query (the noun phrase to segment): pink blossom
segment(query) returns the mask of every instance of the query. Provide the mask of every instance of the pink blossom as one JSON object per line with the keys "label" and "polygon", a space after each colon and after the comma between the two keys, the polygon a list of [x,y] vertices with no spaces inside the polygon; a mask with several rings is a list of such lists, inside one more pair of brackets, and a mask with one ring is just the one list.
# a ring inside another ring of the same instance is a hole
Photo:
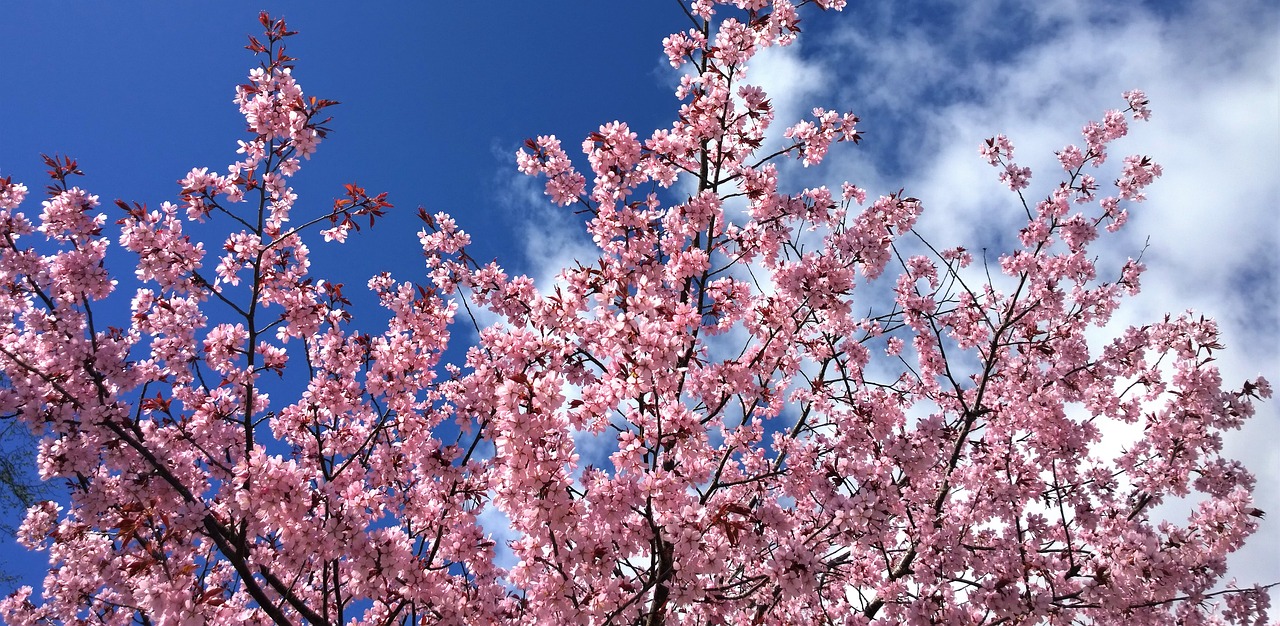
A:
{"label": "pink blossom", "polygon": [[851,200],[860,205],[864,203],[866,198],[866,191],[863,189],[846,182],[842,184],[842,198],[847,202]]}
{"label": "pink blossom", "polygon": [[0,209],[7,210],[17,208],[24,200],[28,191],[26,186],[20,183],[12,183],[10,178],[0,179]]}
{"label": "pink blossom", "polygon": [[1144,92],[1140,90],[1131,90],[1123,93],[1122,96],[1128,103],[1134,119],[1145,121],[1149,120],[1151,112],[1148,107],[1149,102]]}
{"label": "pink blossom", "polygon": [[1005,135],[997,135],[997,136],[986,140],[980,149],[980,153],[987,159],[988,163],[994,166],[999,164],[1003,160],[1011,159],[1013,155],[1013,147],[1011,143]]}
{"label": "pink blossom", "polygon": [[673,68],[678,68],[689,60],[695,50],[699,49],[704,45],[705,40],[702,34],[694,29],[686,33],[676,33],[663,39],[663,47]]}
{"label": "pink blossom", "polygon": [[1079,148],[1073,145],[1069,145],[1061,150],[1057,155],[1065,171],[1070,172],[1076,171],[1082,167],[1085,161],[1084,155]]}
{"label": "pink blossom", "polygon": [[[1227,387],[1213,357],[1222,344],[1217,323],[1190,312],[1120,329],[1102,346],[1094,334],[1140,286],[1142,263],[1107,264],[1097,250],[1162,171],[1149,157],[1125,158],[1113,194],[1100,198],[1083,164],[1101,165],[1130,122],[1117,110],[1084,127],[1085,146],[1057,153],[1065,174],[1029,201],[1030,170],[1017,164],[1007,136],[990,137],[979,150],[1013,193],[991,207],[1027,221],[981,243],[1004,277],[972,267],[974,241],[935,246],[913,230],[925,203],[901,189],[866,204],[866,189],[796,184],[774,160],[789,155],[816,167],[836,142],[858,142],[857,117],[820,108],[782,133],[791,144],[762,153],[774,113],[767,93],[743,80],[753,55],[798,36],[797,4],[783,0],[697,0],[686,7],[697,28],[663,40],[671,64],[698,68],[681,77],[673,121],[641,140],[626,122],[609,122],[587,136],[575,158],[550,134],[528,140],[515,156],[519,172],[543,178],[552,203],[576,206],[597,249],[546,284],[472,255],[468,219],[419,210],[424,268],[401,279],[381,272],[364,283],[380,312],[361,310],[358,292],[313,274],[314,240],[346,240],[393,205],[352,182],[331,206],[300,200],[288,180],[318,146],[326,101],[305,97],[283,52],[286,24],[263,13],[248,48],[262,59],[234,99],[250,129],[225,177],[194,167],[180,182],[178,203],[118,204],[125,216],[109,225],[93,196],[67,181],[80,173],[73,159],[47,158],[53,182],[36,224],[17,211],[27,187],[0,178],[0,388],[0,412],[41,433],[36,467],[43,478],[65,478],[69,498],[32,506],[17,534],[22,546],[48,551],[49,572],[40,596],[27,586],[0,602],[5,623],[392,623],[893,623],[1266,623],[1268,591],[1220,585],[1227,559],[1259,527],[1252,474],[1223,453],[1221,434],[1242,424],[1273,391],[1264,377]],[[121,268],[126,257],[138,282],[116,328],[103,326]],[[1117,455],[1099,454],[1101,417],[1134,425],[1135,439]],[[1195,496],[1190,514],[1155,513],[1157,505]],[[1145,95],[1125,93],[1135,120],[1147,118]],[[205,244],[220,251],[214,270],[204,268]],[[820,0],[816,8],[843,9],[843,0]],[[121,252],[108,254],[115,227]]]}
{"label": "pink blossom", "polygon": [[1005,169],[1000,174],[999,178],[1003,182],[1013,191],[1018,191],[1027,188],[1030,184],[1031,171],[1030,168],[1018,166],[1011,162],[1005,165]]}

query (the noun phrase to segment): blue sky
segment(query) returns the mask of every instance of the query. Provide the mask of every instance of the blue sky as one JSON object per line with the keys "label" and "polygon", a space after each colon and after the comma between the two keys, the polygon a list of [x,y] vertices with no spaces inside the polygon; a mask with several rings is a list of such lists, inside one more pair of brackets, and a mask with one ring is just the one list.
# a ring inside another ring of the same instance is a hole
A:
{"label": "blue sky", "polygon": [[[554,133],[572,147],[603,122],[626,120],[641,136],[671,123],[677,107],[659,40],[685,23],[675,2],[603,2],[564,0],[553,3],[348,3],[326,2],[23,3],[8,7],[0,49],[6,79],[0,95],[0,172],[39,190],[44,184],[40,152],[75,156],[88,176],[78,183],[109,203],[116,198],[153,204],[178,197],[177,180],[193,167],[226,168],[244,125],[230,98],[254,62],[243,46],[264,6],[302,33],[289,41],[290,55],[300,58],[295,75],[307,94],[338,100],[330,137],[293,181],[304,207],[324,208],[348,181],[388,194],[399,210],[343,247],[317,247],[313,271],[359,286],[374,272],[389,270],[404,279],[421,277],[415,206],[451,212],[477,241],[473,253],[545,280],[585,246],[573,215],[542,202],[540,189],[515,173],[513,154],[525,137]],[[1102,252],[1103,262],[1135,254],[1150,238],[1143,294],[1119,314],[1116,323],[1138,323],[1192,307],[1221,320],[1228,348],[1219,363],[1231,384],[1263,373],[1280,384],[1280,206],[1280,27],[1280,10],[1267,1],[1126,3],[1086,0],[1068,3],[936,0],[922,3],[852,2],[843,14],[805,13],[800,44],[759,57],[751,71],[777,104],[779,130],[815,106],[852,110],[863,119],[864,146],[836,151],[819,170],[783,169],[793,188],[851,180],[877,194],[905,188],[926,203],[922,227],[936,243],[975,247],[999,229],[1014,230],[1018,212],[976,150],[982,138],[1004,132],[1018,145],[1019,159],[1043,175],[1032,182],[1032,198],[1052,186],[1053,151],[1078,140],[1081,124],[1122,103],[1118,94],[1133,87],[1147,90],[1156,114],[1117,149],[1152,154],[1166,169],[1120,241]],[[1231,571],[1243,581],[1280,581],[1280,456],[1275,451],[1280,415],[1273,401],[1227,446],[1259,475],[1258,505],[1272,514]],[[0,542],[0,558],[38,587],[38,569],[13,564],[26,556]]]}

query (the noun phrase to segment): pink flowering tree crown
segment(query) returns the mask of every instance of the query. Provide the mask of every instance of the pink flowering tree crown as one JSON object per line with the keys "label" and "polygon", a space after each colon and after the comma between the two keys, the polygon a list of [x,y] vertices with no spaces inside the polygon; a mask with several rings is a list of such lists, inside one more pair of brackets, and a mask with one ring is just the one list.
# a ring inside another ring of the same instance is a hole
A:
{"label": "pink flowering tree crown", "polygon": [[[47,158],[53,183],[37,217],[21,212],[26,186],[0,178],[0,297],[7,312],[0,327],[0,413],[42,433],[39,474],[68,485],[70,499],[33,506],[19,532],[21,544],[48,554],[50,569],[41,595],[26,587],[0,602],[7,623],[451,623],[745,624],[1266,623],[1267,590],[1224,587],[1225,560],[1259,524],[1248,470],[1222,455],[1221,432],[1238,427],[1271,390],[1264,378],[1225,388],[1211,355],[1221,347],[1214,321],[1188,313],[1121,330],[1102,346],[1087,340],[1139,286],[1142,264],[1098,267],[1090,246],[1118,230],[1162,169],[1147,156],[1126,157],[1113,186],[1095,180],[1113,143],[1150,112],[1141,91],[1083,131],[1084,145],[1060,150],[1061,179],[1040,202],[1020,201],[1027,220],[1008,250],[977,260],[962,247],[933,248],[914,233],[923,202],[902,192],[874,198],[852,183],[786,193],[779,180],[785,159],[816,167],[836,143],[859,141],[856,115],[819,108],[780,132],[768,94],[748,81],[752,57],[799,35],[799,8],[787,0],[681,2],[691,26],[661,42],[680,78],[676,121],[643,137],[623,122],[607,123],[584,140],[579,164],[554,135],[531,138],[516,156],[520,172],[544,179],[551,202],[580,211],[599,252],[543,286],[467,255],[470,237],[451,216],[420,210],[426,275],[417,283],[379,274],[367,283],[391,319],[380,333],[357,332],[343,286],[310,275],[308,237],[336,245],[392,207],[386,197],[348,183],[330,210],[296,215],[291,179],[325,136],[327,101],[304,95],[284,48],[291,31],[263,13],[264,36],[248,46],[263,62],[235,92],[249,132],[225,175],[197,167],[182,180],[179,200],[153,209],[120,201],[112,238],[136,258],[137,288],[126,316],[94,315],[119,285],[106,261],[108,220],[96,197],[72,184],[80,170],[73,159]],[[459,312],[481,309],[493,318],[459,364],[441,362]],[[1000,135],[980,149],[1019,199],[1033,178]],[[1107,421],[1136,425],[1142,435],[1116,455],[1101,447]],[[1187,496],[1199,502],[1183,521],[1155,521],[1154,507]],[[221,240],[200,241],[196,223],[215,219],[231,232]],[[841,10],[844,0],[818,0],[815,8]]]}

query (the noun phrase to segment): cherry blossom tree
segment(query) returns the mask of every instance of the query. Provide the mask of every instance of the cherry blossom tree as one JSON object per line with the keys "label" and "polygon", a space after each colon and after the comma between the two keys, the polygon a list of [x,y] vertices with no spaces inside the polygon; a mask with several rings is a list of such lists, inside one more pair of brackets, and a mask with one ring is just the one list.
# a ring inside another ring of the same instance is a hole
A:
{"label": "cherry blossom tree", "polygon": [[[75,184],[81,165],[67,157],[45,157],[52,182],[37,217],[19,211],[29,188],[0,178],[0,373],[0,413],[40,432],[39,475],[66,483],[70,498],[31,506],[18,534],[23,545],[48,554],[50,569],[41,595],[26,587],[0,603],[8,624],[390,623],[873,624],[1264,624],[1267,589],[1224,586],[1225,560],[1258,525],[1249,471],[1221,454],[1221,432],[1238,427],[1272,391],[1263,378],[1226,388],[1212,361],[1220,342],[1214,321],[1188,312],[1122,330],[1106,326],[1117,306],[1140,289],[1141,262],[1099,268],[1090,246],[1118,230],[1162,168],[1148,156],[1111,159],[1111,144],[1150,112],[1141,91],[1084,128],[1082,145],[1062,148],[1060,180],[1030,202],[1031,174],[1002,135],[980,146],[1027,220],[1003,251],[936,247],[912,229],[924,203],[902,191],[871,199],[855,184],[789,191],[779,177],[786,158],[816,167],[836,142],[858,143],[857,116],[819,108],[781,132],[781,149],[764,148],[778,132],[768,94],[748,81],[748,63],[764,47],[789,45],[799,33],[798,7],[787,0],[682,1],[690,27],[663,40],[663,50],[681,74],[676,121],[642,138],[624,122],[607,123],[584,140],[585,170],[553,135],[531,139],[516,157],[521,173],[543,178],[550,201],[581,214],[600,251],[544,286],[468,255],[469,236],[451,216],[420,210],[425,270],[400,269],[418,282],[378,274],[367,282],[390,318],[381,333],[357,332],[345,287],[308,274],[312,249],[328,251],[393,207],[386,197],[351,183],[324,213],[299,214],[290,180],[326,136],[328,101],[303,94],[285,50],[286,23],[261,15],[265,35],[247,46],[262,60],[235,94],[249,130],[228,170],[191,169],[176,201],[152,208],[119,200],[112,210]],[[106,253],[113,239],[137,261],[128,317],[101,311],[119,285]],[[1101,446],[1108,423],[1128,423],[1141,434],[1119,453]],[[1152,517],[1161,502],[1191,497],[1198,503],[1183,521]],[[460,364],[444,359],[451,337],[477,336]],[[809,9],[842,9],[844,0],[816,0]],[[485,524],[495,510],[510,520],[506,530]],[[498,550],[510,550],[515,565],[499,567]],[[585,441],[607,452],[583,459]]]}

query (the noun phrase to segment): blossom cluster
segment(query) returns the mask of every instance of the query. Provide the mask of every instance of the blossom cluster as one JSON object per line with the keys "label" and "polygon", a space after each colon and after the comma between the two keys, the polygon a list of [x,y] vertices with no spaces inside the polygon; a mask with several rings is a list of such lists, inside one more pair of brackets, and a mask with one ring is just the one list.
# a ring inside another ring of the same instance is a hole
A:
{"label": "blossom cluster", "polygon": [[[43,432],[38,471],[69,486],[68,501],[32,506],[17,534],[22,546],[47,551],[50,567],[41,595],[26,587],[0,602],[5,623],[716,624],[1266,623],[1270,599],[1265,589],[1219,588],[1226,560],[1259,525],[1250,472],[1222,454],[1221,432],[1239,426],[1272,391],[1265,378],[1225,387],[1211,355],[1221,348],[1216,323],[1189,312],[1123,330],[1101,347],[1088,340],[1139,287],[1143,266],[1099,267],[1094,250],[1163,171],[1147,156],[1124,158],[1112,194],[1098,199],[1097,173],[1130,121],[1150,116],[1145,94],[1126,92],[1129,107],[1083,127],[1083,145],[1058,152],[1065,179],[1030,204],[1031,170],[1016,163],[1011,139],[993,136],[980,149],[1028,220],[982,273],[965,247],[919,249],[910,243],[925,202],[902,191],[876,196],[849,182],[790,191],[783,181],[792,163],[816,167],[833,150],[859,141],[856,115],[821,108],[777,134],[787,140],[774,154],[761,153],[775,118],[767,93],[749,81],[748,64],[761,49],[789,44],[799,35],[799,7],[788,0],[696,0],[680,3],[695,27],[664,39],[663,51],[682,74],[676,121],[645,136],[620,120],[604,124],[581,142],[581,168],[554,135],[528,140],[515,156],[519,172],[544,179],[550,201],[583,213],[599,256],[564,269],[554,290],[470,256],[471,235],[452,216],[421,210],[422,284],[380,273],[366,282],[388,319],[381,331],[356,330],[343,285],[311,276],[310,233],[339,244],[393,207],[386,197],[350,183],[326,210],[305,213],[288,181],[325,135],[324,100],[304,97],[282,42],[294,32],[263,13],[264,40],[250,38],[249,49],[265,59],[235,95],[249,133],[225,175],[195,167],[180,182],[179,201],[152,210],[120,201],[119,246],[136,258],[127,328],[102,328],[94,314],[119,286],[107,269],[105,222],[96,197],[67,181],[81,173],[72,159],[46,158],[54,182],[37,218],[19,212],[27,187],[0,178],[0,304],[13,313],[0,320],[0,413]],[[1102,420],[1136,424],[1141,437],[1117,456],[1101,454]],[[1155,521],[1154,506],[1195,493],[1201,501],[1184,520]],[[444,362],[457,322],[473,326],[478,339],[457,362]],[[207,242],[200,221],[227,226]],[[844,0],[819,0],[814,8],[840,10]]]}

